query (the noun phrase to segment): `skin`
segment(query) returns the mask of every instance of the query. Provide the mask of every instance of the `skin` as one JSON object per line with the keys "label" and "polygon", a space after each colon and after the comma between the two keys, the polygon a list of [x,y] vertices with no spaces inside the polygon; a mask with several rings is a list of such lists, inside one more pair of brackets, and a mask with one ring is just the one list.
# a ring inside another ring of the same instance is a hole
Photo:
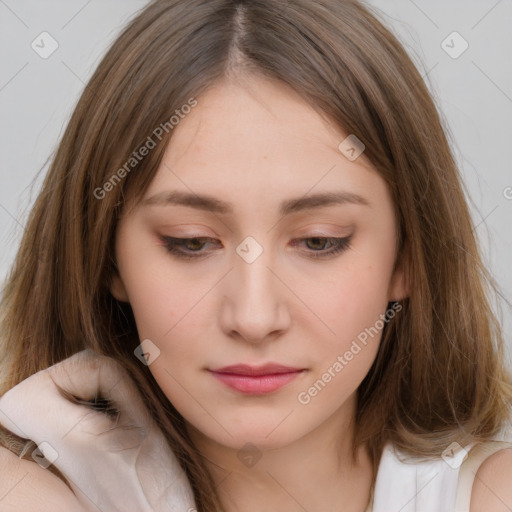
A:
{"label": "skin", "polygon": [[[167,191],[204,193],[232,204],[232,214],[212,213],[181,205],[140,204],[133,208],[127,205],[116,235],[116,255],[120,275],[113,280],[110,291],[119,300],[131,303],[141,340],[150,339],[161,353],[149,367],[160,386],[186,421],[192,439],[205,456],[227,512],[327,510],[363,511],[368,503],[371,477],[370,459],[365,448],[360,449],[354,462],[350,456],[357,389],[377,354],[381,332],[374,336],[308,404],[300,404],[297,396],[319,379],[365,328],[370,328],[385,313],[389,302],[406,297],[407,289],[400,266],[395,272],[396,221],[386,184],[363,154],[353,162],[338,150],[339,143],[349,135],[325,119],[286,86],[260,77],[240,78],[220,82],[198,98],[198,105],[175,129],[161,166],[144,198]],[[241,363],[257,365],[272,361],[306,370],[280,390],[265,395],[249,396],[228,388],[206,370]],[[354,204],[331,205],[282,216],[277,209],[282,201],[315,193],[345,191],[363,196],[370,205]],[[204,253],[198,260],[183,260],[169,253],[161,237],[211,237],[214,241],[182,247],[182,251]],[[349,248],[337,255],[314,259],[315,253],[331,251],[329,241],[315,241],[314,236],[345,237],[352,235]],[[235,250],[248,235],[254,238],[264,251],[249,264]],[[256,447],[259,460],[249,467],[238,458],[248,442]]]}
{"label": "skin", "polygon": [[512,487],[510,484],[512,472],[512,448],[500,450],[483,461],[476,474],[472,489],[470,512],[510,512],[512,509]]}
{"label": "skin", "polygon": [[66,511],[73,512],[82,512],[82,508],[71,491],[62,480],[49,471],[42,468],[31,460],[20,459],[12,452],[2,447],[0,451],[0,473],[2,477],[0,481],[0,511],[5,512],[37,511],[44,512]]}
{"label": "skin", "polygon": [[[353,334],[373,324],[373,314],[383,311],[388,301],[403,298],[408,291],[400,270],[393,272],[394,223],[390,201],[380,179],[363,156],[350,163],[336,151],[337,142],[346,135],[334,129],[281,84],[251,80],[258,97],[235,84],[221,84],[201,98],[200,107],[180,124],[158,175],[147,195],[172,187],[206,193],[234,202],[235,214],[223,218],[181,207],[157,207],[133,209],[122,219],[116,241],[120,275],[112,284],[113,295],[132,304],[141,338],[151,338],[161,351],[149,369],[186,420],[192,437],[205,456],[227,512],[327,510],[364,511],[369,498],[370,462],[364,447],[353,464],[349,456],[355,400],[354,393],[376,355],[378,335],[306,406],[297,402],[297,394],[307,388],[348,348]],[[7,511],[83,510],[70,489],[58,477],[29,460],[21,460],[1,446],[0,453],[0,509]],[[238,394],[214,380],[205,368],[241,362],[259,363],[269,361],[304,366],[308,370],[281,390],[265,396],[251,397]],[[471,512],[512,510],[512,450],[506,449],[488,457],[478,469],[472,491]],[[324,208],[279,220],[276,205],[283,199],[320,189],[347,188],[371,198],[372,208],[348,205]],[[212,231],[222,243],[207,258],[196,262],[173,259],[158,240],[157,233],[174,234],[178,228]],[[349,250],[329,260],[307,259],[307,247],[290,244],[291,239],[308,236],[313,227],[338,231],[353,227],[356,235]],[[249,265],[232,249],[249,233],[265,248],[261,256]],[[237,456],[247,441],[257,445],[261,458],[249,468]],[[33,394],[41,393],[41,386],[35,385]],[[48,403],[50,411],[60,404]]]}

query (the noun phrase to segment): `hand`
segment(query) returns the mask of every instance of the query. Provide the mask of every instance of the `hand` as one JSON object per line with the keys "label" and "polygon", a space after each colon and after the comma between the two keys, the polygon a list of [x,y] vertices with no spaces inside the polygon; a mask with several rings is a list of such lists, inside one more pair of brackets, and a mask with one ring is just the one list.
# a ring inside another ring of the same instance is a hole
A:
{"label": "hand", "polygon": [[[34,441],[39,447],[32,456],[42,464],[52,462],[68,481],[81,505],[88,511],[100,512],[156,512],[165,511],[188,512],[195,509],[193,493],[187,478],[166,440],[142,402],[139,391],[125,370],[114,359],[96,354],[90,350],[85,350],[49,368],[32,375],[4,394],[0,401],[0,422],[4,427],[20,437]],[[116,408],[109,413],[76,403],[72,397],[92,402],[97,397],[103,397]],[[59,391],[58,386],[64,390],[64,395]]]}

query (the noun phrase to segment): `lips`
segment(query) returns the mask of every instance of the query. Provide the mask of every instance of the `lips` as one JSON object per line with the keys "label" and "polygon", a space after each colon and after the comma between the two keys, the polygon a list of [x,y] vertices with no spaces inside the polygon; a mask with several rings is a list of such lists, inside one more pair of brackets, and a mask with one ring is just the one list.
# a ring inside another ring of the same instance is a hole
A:
{"label": "lips", "polygon": [[215,370],[210,370],[219,373],[232,374],[239,375],[254,376],[271,375],[297,372],[302,370],[302,368],[289,367],[271,363],[260,366],[253,366],[242,364],[228,366]]}
{"label": "lips", "polygon": [[261,366],[253,366],[244,364],[240,364],[223,367],[215,370],[209,370],[214,377],[225,385],[239,392],[253,395],[264,394],[276,391],[281,388],[301,374],[306,369],[291,367],[273,363],[269,363]]}

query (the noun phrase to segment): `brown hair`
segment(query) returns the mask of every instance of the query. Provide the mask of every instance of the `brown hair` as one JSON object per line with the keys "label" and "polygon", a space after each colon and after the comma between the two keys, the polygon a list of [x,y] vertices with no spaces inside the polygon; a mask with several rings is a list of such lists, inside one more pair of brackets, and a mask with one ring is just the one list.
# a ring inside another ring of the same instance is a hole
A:
{"label": "brown hair", "polygon": [[[146,140],[180,108],[227,74],[254,73],[285,82],[321,113],[366,144],[365,153],[389,186],[398,219],[399,244],[396,263],[405,266],[411,287],[400,313],[386,325],[375,362],[359,388],[354,449],[366,442],[376,471],[384,444],[389,441],[412,455],[437,458],[449,443],[484,440],[495,435],[508,418],[512,392],[511,378],[502,362],[504,348],[500,326],[490,306],[488,292],[497,286],[482,264],[459,174],[439,114],[424,82],[403,47],[371,9],[354,0],[154,0],[133,19],[110,48],[87,85],[70,120],[31,214],[3,296],[1,315],[2,393],[31,375],[87,347],[118,360],[129,371],[189,477],[200,511],[222,510],[206,467],[187,435],[182,418],[158,386],[147,367],[141,364],[132,353],[140,342],[130,306],[114,300],[108,288],[116,269],[114,242],[118,217],[127,201],[140,199],[154,176],[173,130],[166,130],[161,141],[99,200],[97,192]],[[4,434],[3,444],[21,452]]]}

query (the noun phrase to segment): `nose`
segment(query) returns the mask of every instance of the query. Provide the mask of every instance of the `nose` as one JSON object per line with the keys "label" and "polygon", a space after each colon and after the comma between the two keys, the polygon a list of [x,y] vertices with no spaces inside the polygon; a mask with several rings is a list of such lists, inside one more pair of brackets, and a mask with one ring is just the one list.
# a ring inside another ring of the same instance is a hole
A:
{"label": "nose", "polygon": [[255,344],[264,342],[279,336],[288,329],[290,321],[289,309],[287,303],[290,293],[278,271],[272,262],[270,252],[265,251],[254,261],[250,263],[235,254],[233,258],[233,268],[224,281],[223,300],[221,312],[221,326],[226,335]]}

